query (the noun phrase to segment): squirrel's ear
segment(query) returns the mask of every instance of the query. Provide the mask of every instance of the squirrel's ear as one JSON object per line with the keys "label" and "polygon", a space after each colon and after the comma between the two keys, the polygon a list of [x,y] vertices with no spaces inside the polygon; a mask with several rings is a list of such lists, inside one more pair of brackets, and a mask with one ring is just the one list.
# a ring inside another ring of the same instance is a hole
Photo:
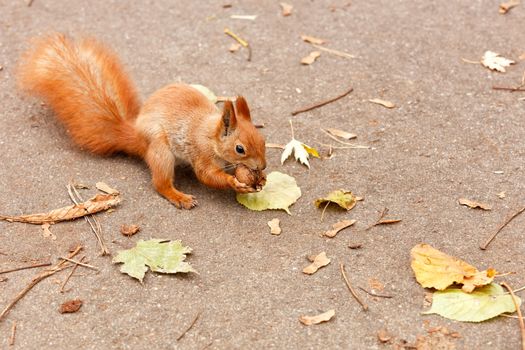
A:
{"label": "squirrel's ear", "polygon": [[237,123],[236,117],[233,105],[233,103],[229,100],[224,103],[222,118],[221,125],[222,132],[221,133],[222,136],[226,136],[230,134],[236,127]]}
{"label": "squirrel's ear", "polygon": [[237,115],[242,118],[246,119],[247,121],[251,121],[251,118],[249,108],[247,103],[244,97],[240,96],[238,96],[236,100],[236,107]]}

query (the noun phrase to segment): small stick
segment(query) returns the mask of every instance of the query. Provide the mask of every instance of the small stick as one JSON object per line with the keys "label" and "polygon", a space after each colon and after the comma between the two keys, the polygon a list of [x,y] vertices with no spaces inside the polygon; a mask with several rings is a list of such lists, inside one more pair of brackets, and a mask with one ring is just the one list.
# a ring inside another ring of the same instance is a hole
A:
{"label": "small stick", "polygon": [[501,230],[508,224],[517,216],[523,212],[525,211],[525,206],[519,210],[511,216],[501,225],[499,227],[495,233],[487,239],[487,241],[482,245],[479,247],[483,250],[486,250],[491,241],[494,240]]}
{"label": "small stick", "polygon": [[46,266],[49,266],[53,263],[47,262],[49,263],[42,263],[26,266],[16,268],[0,271],[0,275],[21,270],[34,268]]}
{"label": "small stick", "polygon": [[347,146],[335,146],[328,144],[317,142],[318,144],[328,147],[332,149],[373,149],[372,147],[368,146],[359,145]]}
{"label": "small stick", "polygon": [[[41,281],[50,276],[54,274],[71,266],[71,265],[65,267],[66,261],[62,260],[49,269],[45,270],[33,278],[31,282],[15,296],[15,297],[5,308],[0,314],[0,322],[4,318],[15,305],[21,299],[37,284]],[[79,245],[75,250],[68,255],[68,258],[73,258],[83,247]]]}
{"label": "small stick", "polygon": [[332,49],[327,48],[320,45],[314,44],[310,44],[320,50],[324,51],[329,53],[340,57],[351,58],[355,58],[355,56],[344,52]]}
{"label": "small stick", "polygon": [[366,293],[370,295],[375,297],[386,298],[393,298],[393,296],[389,295],[378,294],[371,292],[367,290],[362,287],[359,286],[357,287]]}
{"label": "small stick", "polygon": [[[72,276],[73,274],[76,270],[79,265],[80,264],[75,264],[67,277],[62,284],[60,289],[60,293],[64,293],[65,291],[64,289],[67,283]],[[80,259],[80,263],[81,262],[84,260],[85,256],[84,256]]]}
{"label": "small stick", "polygon": [[248,54],[247,61],[251,61],[252,56],[252,52],[251,47],[247,41],[239,37],[237,34],[233,33],[230,29],[226,28],[224,29],[224,33],[231,37],[239,43],[239,44],[248,49]]}
{"label": "small stick", "polygon": [[336,97],[323,101],[317,103],[312,105],[292,112],[292,116],[318,108],[338,100],[346,96],[352,92],[353,88],[351,87],[346,91],[342,94]]}
{"label": "small stick", "polygon": [[481,62],[479,61],[474,61],[463,58],[461,58],[462,61],[466,63],[475,64],[481,64]]}
{"label": "small stick", "polygon": [[9,340],[9,345],[12,346],[13,346],[15,342],[16,330],[17,326],[17,322],[15,321],[14,320],[11,330],[11,334]]}
{"label": "small stick", "polygon": [[99,268],[96,267],[88,264],[83,263],[79,261],[74,260],[69,258],[63,257],[58,258],[61,259],[62,259],[73,263],[77,265],[83,266],[87,268],[90,268],[97,271],[100,271]]}
{"label": "small stick", "polygon": [[492,89],[495,90],[501,90],[514,92],[517,91],[525,91],[525,88],[520,87],[522,86],[514,87],[508,87],[496,86],[492,86]]}
{"label": "small stick", "polygon": [[522,314],[520,309],[520,305],[517,302],[516,296],[515,295],[513,291],[510,287],[506,282],[501,282],[500,284],[508,290],[511,295],[513,303],[514,303],[518,316],[519,320],[519,326],[521,331],[521,335],[522,349],[525,350],[525,325]]}
{"label": "small stick", "polygon": [[190,324],[176,339],[178,341],[183,338],[188,331],[192,328],[200,316],[202,312],[203,311],[199,311],[196,315],[193,320]]}
{"label": "small stick", "polygon": [[324,214],[326,210],[330,203],[330,201],[327,201],[327,202],[324,208],[323,209],[320,221],[323,222]]}
{"label": "small stick", "polygon": [[346,285],[350,292],[362,307],[364,311],[367,311],[368,310],[368,306],[361,300],[350,284],[346,275],[345,271],[345,267],[343,263],[340,263],[340,267],[341,273],[346,284]]}

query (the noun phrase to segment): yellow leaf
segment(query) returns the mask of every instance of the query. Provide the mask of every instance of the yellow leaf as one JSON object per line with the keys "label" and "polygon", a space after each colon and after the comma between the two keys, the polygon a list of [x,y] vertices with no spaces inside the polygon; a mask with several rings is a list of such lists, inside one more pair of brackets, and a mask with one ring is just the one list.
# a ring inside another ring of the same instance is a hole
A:
{"label": "yellow leaf", "polygon": [[464,284],[464,291],[471,292],[476,287],[491,283],[495,274],[493,269],[480,272],[474,267],[459,259],[448,255],[434,248],[427,244],[417,244],[411,251],[412,260],[411,266],[416,276],[417,281],[425,288],[434,288],[439,290],[443,290],[454,283]]}

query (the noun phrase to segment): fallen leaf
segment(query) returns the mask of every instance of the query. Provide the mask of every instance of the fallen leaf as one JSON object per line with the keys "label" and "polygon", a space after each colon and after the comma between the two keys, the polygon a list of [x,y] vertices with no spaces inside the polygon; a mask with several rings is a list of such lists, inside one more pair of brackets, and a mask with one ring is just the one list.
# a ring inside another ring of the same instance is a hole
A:
{"label": "fallen leaf", "polygon": [[387,343],[392,340],[392,335],[390,335],[386,329],[382,329],[377,332],[377,337],[379,341],[383,343]]}
{"label": "fallen leaf", "polygon": [[62,221],[71,220],[87,215],[96,213],[117,206],[120,202],[120,198],[118,195],[98,194],[97,195],[82,203],[53,210],[47,213],[43,213],[18,216],[6,216],[0,215],[0,220],[5,220],[9,222],[20,222],[40,225],[44,223],[54,223]]}
{"label": "fallen leaf", "polygon": [[493,279],[496,272],[492,269],[480,272],[476,268],[457,258],[448,255],[434,248],[427,244],[417,244],[411,251],[412,260],[411,265],[417,280],[424,288],[434,288],[439,290],[443,290],[454,283],[464,284],[464,291],[471,291],[475,288],[490,283]]}
{"label": "fallen leaf", "polygon": [[332,230],[327,231],[323,233],[323,236],[327,237],[332,238],[336,236],[338,232],[354,224],[357,220],[343,220],[332,225]]}
{"label": "fallen leaf", "polygon": [[384,290],[384,286],[378,279],[374,278],[370,278],[368,281],[370,288],[376,291],[382,291]]}
{"label": "fallen leaf", "polygon": [[118,190],[112,188],[105,183],[103,182],[97,182],[95,186],[96,186],[97,189],[108,194],[116,195],[120,194]]}
{"label": "fallen leaf", "polygon": [[318,269],[327,265],[332,261],[326,256],[326,252],[322,252],[315,256],[313,262],[309,265],[303,269],[303,273],[311,275],[318,271]]}
{"label": "fallen leaf", "polygon": [[282,16],[287,17],[285,16],[290,16],[292,13],[293,7],[292,5],[287,3],[281,2],[280,4],[282,11]]}
{"label": "fallen leaf", "polygon": [[41,227],[43,231],[43,237],[46,238],[52,238],[50,239],[55,240],[57,239],[56,235],[53,234],[49,229],[51,225],[49,223],[45,223],[41,225]]}
{"label": "fallen leaf", "polygon": [[326,129],[321,129],[327,132],[333,136],[339,137],[343,139],[348,140],[353,139],[357,137],[357,135],[341,130],[332,128],[324,128]]}
{"label": "fallen leaf", "polygon": [[121,234],[125,236],[131,236],[139,232],[140,228],[138,225],[134,225],[134,224],[129,225],[123,224],[120,229]]}
{"label": "fallen leaf", "polygon": [[464,205],[469,207],[473,209],[478,208],[485,210],[491,210],[491,208],[489,205],[479,202],[471,200],[464,198],[459,198],[458,201],[460,205]]}
{"label": "fallen leaf", "polygon": [[[487,320],[506,312],[511,313],[516,311],[511,295],[505,293],[503,289],[499,284],[492,283],[483,287],[477,289],[471,293],[466,293],[460,289],[447,289],[443,291],[436,291],[433,296],[433,301],[431,309],[422,314],[437,314],[450,319],[466,322],[479,322]],[[521,303],[521,298],[515,297],[519,306]]]}
{"label": "fallen leaf", "polygon": [[268,174],[266,183],[260,192],[252,193],[243,194],[239,193],[236,196],[237,201],[249,209],[259,211],[270,209],[281,209],[290,214],[289,207],[297,201],[297,199],[301,197],[301,191],[293,177],[279,172],[273,172]]}
{"label": "fallen leaf", "polygon": [[280,221],[278,218],[274,218],[267,223],[270,228],[272,236],[273,235],[279,235],[281,234]]}
{"label": "fallen leaf", "polygon": [[305,325],[311,325],[329,321],[335,314],[335,309],[334,311],[333,309],[317,315],[313,316],[309,316],[305,315],[299,317],[299,321]]}
{"label": "fallen leaf", "polygon": [[198,84],[190,84],[190,86],[197,90],[202,94],[208,98],[211,102],[215,104],[218,100],[216,95],[215,94],[215,93],[205,86]]}
{"label": "fallen leaf", "polygon": [[307,151],[308,154],[316,158],[320,158],[320,156],[317,150],[316,149],[305,144],[302,144],[303,148]]}
{"label": "fallen leaf", "polygon": [[231,44],[228,50],[233,53],[237,51],[241,48],[241,45],[238,43],[236,42]]}
{"label": "fallen leaf", "polygon": [[330,203],[334,203],[338,205],[342,208],[347,210],[351,210],[355,205],[357,201],[355,197],[352,192],[341,189],[342,190],[336,190],[331,192],[325,197],[317,199],[314,203],[319,209],[323,204]]}
{"label": "fallen leaf", "polygon": [[501,192],[496,195],[501,199],[505,198],[506,196],[506,192],[504,191]]}
{"label": "fallen leaf", "polygon": [[310,166],[308,160],[309,154],[305,148],[303,143],[293,138],[285,147],[283,152],[281,156],[281,164],[283,164],[287,158],[289,158],[293,151],[295,159],[309,168]]}
{"label": "fallen leaf", "polygon": [[325,43],[325,40],[316,37],[305,35],[301,35],[301,39],[306,42],[309,43],[314,44],[321,45]]}
{"label": "fallen leaf", "polygon": [[376,99],[369,99],[369,103],[370,102],[381,105],[387,108],[391,109],[395,107],[395,104],[389,101],[384,100],[375,98]]}
{"label": "fallen leaf", "polygon": [[500,4],[499,7],[499,13],[501,14],[505,14],[511,9],[514,7],[518,6],[520,4],[520,0],[511,0]]}
{"label": "fallen leaf", "polygon": [[60,305],[59,310],[60,314],[67,313],[74,313],[78,311],[81,307],[83,303],[80,299],[73,299],[75,300],[70,300],[65,302]]}
{"label": "fallen leaf", "polygon": [[187,254],[191,253],[192,249],[188,247],[183,246],[180,240],[173,241],[158,239],[151,239],[147,241],[139,240],[135,247],[131,249],[119,251],[117,255],[113,258],[113,263],[124,263],[119,270],[142,282],[145,274],[149,267],[152,271],[161,273],[196,272],[190,264],[184,261]]}
{"label": "fallen leaf", "polygon": [[515,63],[513,60],[510,60],[500,56],[500,54],[490,51],[486,51],[483,56],[481,61],[482,65],[492,70],[495,70],[499,72],[506,72],[505,67],[507,67]]}
{"label": "fallen leaf", "polygon": [[301,64],[306,65],[310,65],[315,62],[315,61],[321,54],[321,52],[319,51],[311,51],[309,55],[301,59]]}

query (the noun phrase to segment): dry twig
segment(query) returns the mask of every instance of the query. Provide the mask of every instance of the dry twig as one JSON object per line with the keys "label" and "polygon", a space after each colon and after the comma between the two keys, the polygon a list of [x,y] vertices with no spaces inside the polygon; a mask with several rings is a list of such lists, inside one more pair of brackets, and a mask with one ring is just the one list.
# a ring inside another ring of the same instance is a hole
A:
{"label": "dry twig", "polygon": [[367,311],[368,310],[368,306],[361,300],[355,291],[350,284],[345,272],[345,267],[343,263],[340,263],[340,267],[341,273],[346,285],[350,292],[353,296],[358,302],[362,307],[364,311]]}
{"label": "dry twig", "polygon": [[10,269],[6,270],[0,271],[0,275],[21,270],[34,268],[46,266],[50,266],[52,264],[49,262],[47,263],[40,263],[27,266]]}
{"label": "dry twig", "polygon": [[199,311],[196,315],[193,320],[187,328],[178,336],[176,340],[178,341],[183,338],[188,331],[192,328],[197,321],[200,316],[202,312],[203,311]]}
{"label": "dry twig", "polygon": [[496,237],[503,228],[508,224],[516,217],[520,214],[525,211],[525,206],[522,208],[505,220],[503,224],[501,224],[494,234],[488,238],[486,242],[482,245],[480,247],[482,250],[486,250],[488,246]]}
{"label": "dry twig", "polygon": [[312,105],[292,112],[291,114],[294,116],[298,114],[312,110],[333,102],[338,100],[346,96],[352,92],[354,88],[350,88],[342,94],[333,98],[323,101],[317,103]]}
{"label": "dry twig", "polygon": [[386,298],[392,298],[394,297],[390,295],[378,294],[374,293],[365,289],[362,287],[359,286],[357,287],[366,293],[370,295],[375,297]]}
{"label": "dry twig", "polygon": [[516,297],[513,291],[510,287],[506,282],[501,282],[500,284],[508,290],[511,295],[514,304],[518,315],[519,321],[519,325],[521,333],[521,335],[522,349],[525,350],[525,325],[522,314],[520,309],[520,305],[518,303],[516,299]]}
{"label": "dry twig", "polygon": [[492,89],[495,90],[501,90],[514,92],[519,91],[525,92],[525,88],[521,87],[523,86],[512,87],[494,86],[492,86]]}
{"label": "dry twig", "polygon": [[10,338],[9,339],[9,345],[12,346],[15,344],[15,339],[16,333],[17,323],[15,320],[12,325]]}
{"label": "dry twig", "polygon": [[100,271],[99,268],[96,267],[85,263],[68,258],[64,257],[61,257],[59,258],[73,263],[76,265],[78,265],[95,270],[96,271]]}
{"label": "dry twig", "polygon": [[348,54],[348,53],[336,50],[327,48],[323,46],[316,44],[310,44],[313,46],[318,49],[337,56],[347,58],[351,58],[349,59],[355,58],[355,56],[351,54]]}
{"label": "dry twig", "polygon": [[[4,318],[15,305],[21,299],[37,284],[41,281],[50,276],[71,266],[70,264],[66,266],[67,260],[63,260],[50,268],[43,271],[32,279],[30,283],[16,295],[14,299],[8,304],[0,314],[0,322]],[[79,245],[75,250],[68,255],[68,258],[73,258],[83,247]]]}
{"label": "dry twig", "polygon": [[[62,284],[60,289],[60,293],[64,293],[65,291],[65,289],[64,289],[67,283],[76,270],[78,268],[79,264],[75,264],[70,272]],[[80,264],[85,258],[85,256],[82,256],[80,260]]]}

